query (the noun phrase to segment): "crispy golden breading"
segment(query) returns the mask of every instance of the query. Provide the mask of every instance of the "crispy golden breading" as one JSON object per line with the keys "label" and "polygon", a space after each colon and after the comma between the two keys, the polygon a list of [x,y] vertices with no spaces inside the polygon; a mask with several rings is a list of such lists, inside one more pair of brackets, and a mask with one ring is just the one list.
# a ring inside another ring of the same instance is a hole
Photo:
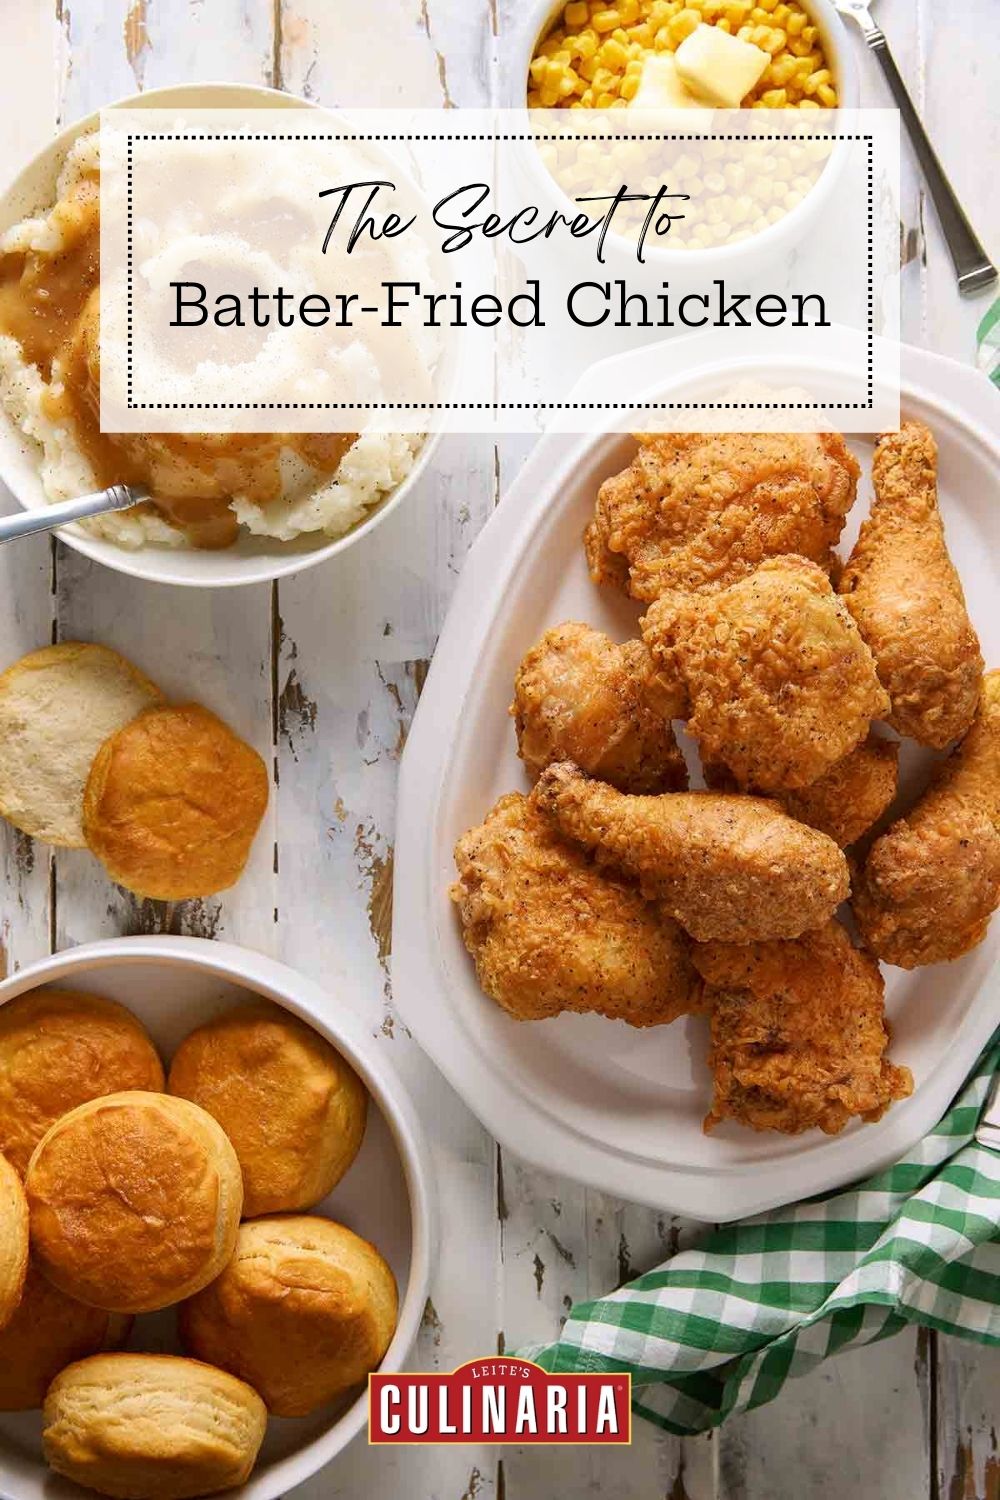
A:
{"label": "crispy golden breading", "polygon": [[622,588],[638,599],[650,601],[669,589],[697,590],[731,584],[771,557],[799,553],[829,570],[831,555],[856,494],[859,467],[839,434],[637,434],[640,449],[629,467],[600,486],[594,517],[584,537],[592,579]]}
{"label": "crispy golden breading", "polygon": [[714,1096],[705,1131],[729,1117],[756,1130],[775,1130],[793,1134],[816,1126],[830,1134],[839,1132],[853,1115],[877,1121],[892,1101],[913,1092],[910,1071],[890,1064],[884,1055],[889,1041],[883,1014],[883,982],[876,960],[854,948],[844,928],[832,921],[795,941],[741,945],[718,943],[695,945],[692,956],[708,987],[712,1036],[709,1064],[714,1078]]}
{"label": "crispy golden breading", "polygon": [[[884,813],[895,797],[897,788],[899,743],[871,733],[868,738],[817,780],[803,789],[776,794],[774,798],[788,815],[828,835],[843,849],[858,841]],[[733,791],[737,789],[736,781],[726,769],[709,763],[703,767],[706,783],[714,791]]]}
{"label": "crispy golden breading", "polygon": [[960,579],[949,557],[937,501],[935,440],[923,423],[906,422],[899,433],[884,434],[877,442],[873,460],[874,502],[839,583],[840,592],[874,654],[879,676],[891,699],[890,723],[901,733],[933,748],[942,748],[967,730],[975,711],[983,665],[978,639],[968,617]]}
{"label": "crispy golden breading", "polygon": [[455,855],[459,878],[449,891],[460,912],[465,943],[473,957],[483,991],[518,1020],[544,1019],[564,1011],[595,1012],[640,1027],[668,1022],[700,1005],[701,985],[690,963],[688,940],[659,904],[645,901],[635,887],[597,868],[585,854],[560,839],[548,820],[519,792],[501,797],[481,826],[469,830],[457,843]]}
{"label": "crispy golden breading", "polygon": [[848,893],[849,880],[845,856],[830,838],[789,818],[770,800],[702,792],[633,797],[586,777],[572,764],[559,764],[545,769],[531,794],[533,803],[551,817],[562,834],[594,852],[599,863],[637,879],[648,898],[659,898],[683,928],[698,940],[720,939],[741,942],[796,936],[825,922]]}
{"label": "crispy golden breading", "polygon": [[[620,645],[589,625],[570,621],[548,630],[523,658],[516,676],[514,701],[510,710],[515,719],[519,753],[533,777],[551,763],[571,759],[589,773],[625,791],[655,792],[687,789],[686,766],[667,716],[662,713],[664,684],[656,682],[656,669],[647,647],[636,639]],[[677,715],[683,711],[683,693],[676,693],[676,702],[669,705]]]}
{"label": "crispy golden breading", "polygon": [[872,845],[852,898],[857,923],[867,945],[884,961],[907,969],[957,958],[983,940],[991,914],[1000,904],[1000,671],[992,671],[983,678],[979,710],[964,740],[938,768],[927,791],[908,815],[894,824]]}
{"label": "crispy golden breading", "polygon": [[741,787],[769,791],[801,788],[815,781],[865,739],[871,720],[888,709],[888,699],[878,680],[872,655],[820,567],[797,556],[770,559],[748,577],[710,594],[667,593],[653,603],[641,623],[644,638],[666,679],[682,681],[689,697],[688,728],[708,761],[728,767]]}

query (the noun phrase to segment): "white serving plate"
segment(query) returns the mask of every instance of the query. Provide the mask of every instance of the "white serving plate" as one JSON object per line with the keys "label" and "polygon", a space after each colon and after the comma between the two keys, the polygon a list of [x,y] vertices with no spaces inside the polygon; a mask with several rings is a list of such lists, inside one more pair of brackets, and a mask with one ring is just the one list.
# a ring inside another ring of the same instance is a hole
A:
{"label": "white serving plate", "polygon": [[[251,535],[244,527],[231,547],[219,550],[147,545],[132,551],[95,535],[76,523],[59,529],[58,536],[78,552],[121,573],[159,583],[217,588],[269,581],[296,574],[347,550],[414,492],[435,451],[440,433],[427,434],[404,481],[368,510],[353,528],[333,540],[322,533],[306,533],[289,542]],[[107,108],[198,109],[310,109],[325,113],[310,101],[262,85],[205,82],[164,87],[109,102]],[[68,150],[80,135],[99,127],[99,111],[64,128],[0,193],[0,233],[30,214],[49,208],[54,198],[58,176]],[[24,510],[44,509],[48,504],[39,473],[39,450],[0,405],[0,500],[4,483]]]}
{"label": "white serving plate", "polygon": [[[354,1017],[318,985],[276,961],[233,945],[201,939],[164,936],[119,939],[77,947],[22,970],[0,984],[0,1004],[42,986],[55,986],[95,992],[124,1004],[145,1024],[167,1066],[180,1041],[195,1027],[241,1000],[262,995],[306,1020],[353,1064],[372,1096],[361,1152],[339,1185],[315,1210],[336,1218],[377,1245],[396,1275],[400,1300],[398,1327],[380,1369],[400,1370],[411,1352],[426,1302],[434,1232],[430,1164],[419,1121],[405,1091]],[[367,1423],[366,1391],[339,1414],[328,1408],[303,1419],[270,1419],[259,1461],[248,1483],[233,1494],[240,1500],[274,1500],[327,1465]],[[0,1413],[0,1494],[8,1500],[85,1500],[94,1493],[50,1472],[40,1454],[41,1413]],[[178,1353],[173,1310],[138,1318],[127,1347]]]}
{"label": "white serving plate", "polygon": [[[447,889],[454,876],[452,845],[508,789],[528,789],[507,711],[517,662],[544,629],[567,618],[586,619],[621,640],[634,633],[640,606],[590,583],[580,539],[600,481],[626,464],[634,446],[627,437],[598,435],[581,439],[549,435],[538,444],[469,556],[410,731],[400,777],[393,944],[393,994],[406,1022],[468,1105],[502,1143],[540,1166],[636,1201],[707,1220],[727,1221],[844,1184],[892,1162],[936,1122],[1000,1018],[1000,996],[995,973],[1000,921],[980,947],[956,963],[913,971],[885,968],[894,1059],[913,1069],[915,1093],[873,1126],[854,1122],[839,1136],[757,1134],[728,1122],[706,1137],[700,1126],[711,1096],[704,1017],[642,1032],[595,1016],[564,1015],[544,1022],[517,1023],[481,994]],[[949,540],[988,665],[1000,664],[1000,614],[996,607],[1000,550],[1000,402],[994,389],[975,371],[918,350],[903,349],[903,410],[931,424],[939,444],[941,504]],[[869,505],[871,438],[851,441],[866,470],[841,546],[850,548]],[[908,746],[901,775],[904,791],[919,786],[928,755]],[[697,340],[693,340],[685,388],[698,386]]]}

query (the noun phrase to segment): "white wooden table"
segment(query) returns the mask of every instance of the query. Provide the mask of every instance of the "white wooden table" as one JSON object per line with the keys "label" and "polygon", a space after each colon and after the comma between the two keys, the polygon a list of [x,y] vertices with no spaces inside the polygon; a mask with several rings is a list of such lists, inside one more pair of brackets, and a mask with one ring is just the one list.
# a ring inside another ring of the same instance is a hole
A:
{"label": "white wooden table", "polygon": [[[275,587],[180,595],[103,570],[43,538],[0,551],[0,664],[55,638],[95,638],[128,652],[169,691],[202,697],[256,744],[275,768],[270,814],[247,876],[228,897],[173,909],[126,898],[109,885],[86,853],[50,851],[0,825],[0,973],[72,944],[116,934],[168,930],[231,939],[278,956],[323,980],[338,1000],[363,1014],[423,1109],[437,1164],[445,1235],[415,1365],[449,1369],[467,1358],[553,1332],[572,1300],[598,1292],[663,1258],[693,1227],[537,1171],[498,1147],[445,1084],[393,1013],[389,954],[395,778],[406,730],[462,558],[517,467],[526,443],[446,438],[418,494],[369,539],[332,564]],[[361,1441],[301,1493],[358,1500],[532,1500],[604,1493],[618,1500],[843,1500],[995,1500],[1000,1493],[1000,1354],[945,1338],[912,1333],[830,1363],[787,1390],[780,1401],[708,1438],[682,1442],[639,1425],[631,1450],[368,1449]],[[471,106],[490,101],[520,6],[513,0],[138,0],[4,0],[3,176],[8,176],[63,123],[138,88],[205,79],[271,83],[326,104]],[[1000,61],[1000,0],[881,0],[879,14],[946,162],[994,256],[1000,256]],[[902,228],[906,338],[969,361],[982,304],[960,303],[931,208],[908,169]],[[862,58],[866,104],[889,104],[869,59]]]}

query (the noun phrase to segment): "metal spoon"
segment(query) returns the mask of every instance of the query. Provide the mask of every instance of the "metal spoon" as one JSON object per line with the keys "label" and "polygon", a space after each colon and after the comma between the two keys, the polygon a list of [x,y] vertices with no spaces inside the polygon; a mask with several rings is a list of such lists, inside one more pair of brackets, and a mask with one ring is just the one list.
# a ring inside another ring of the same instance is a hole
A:
{"label": "metal spoon", "polygon": [[852,17],[860,27],[866,43],[879,63],[899,110],[935,206],[957,277],[959,290],[964,294],[981,291],[996,281],[998,273],[976,235],[939,161],[888,46],[886,37],[869,12],[871,0],[834,0],[835,7],[843,15]]}
{"label": "metal spoon", "polygon": [[91,516],[130,508],[148,498],[148,492],[143,489],[118,484],[101,491],[31,510],[0,517],[0,544],[36,532],[52,529]]}

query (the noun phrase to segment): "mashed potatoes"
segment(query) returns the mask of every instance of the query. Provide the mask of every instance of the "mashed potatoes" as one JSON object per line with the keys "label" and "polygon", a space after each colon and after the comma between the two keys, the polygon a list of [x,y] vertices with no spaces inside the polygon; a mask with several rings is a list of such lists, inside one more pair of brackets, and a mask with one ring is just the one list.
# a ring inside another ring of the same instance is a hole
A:
{"label": "mashed potatoes", "polygon": [[227,546],[241,531],[286,542],[310,532],[337,538],[355,525],[410,474],[422,437],[371,431],[359,435],[263,434],[102,434],[98,424],[99,367],[97,281],[99,245],[98,136],[82,136],[69,151],[58,181],[56,202],[47,212],[20,222],[0,237],[0,402],[37,449],[45,494],[54,502],[118,482],[146,485],[155,502],[83,523],[89,530],[121,546]]}

